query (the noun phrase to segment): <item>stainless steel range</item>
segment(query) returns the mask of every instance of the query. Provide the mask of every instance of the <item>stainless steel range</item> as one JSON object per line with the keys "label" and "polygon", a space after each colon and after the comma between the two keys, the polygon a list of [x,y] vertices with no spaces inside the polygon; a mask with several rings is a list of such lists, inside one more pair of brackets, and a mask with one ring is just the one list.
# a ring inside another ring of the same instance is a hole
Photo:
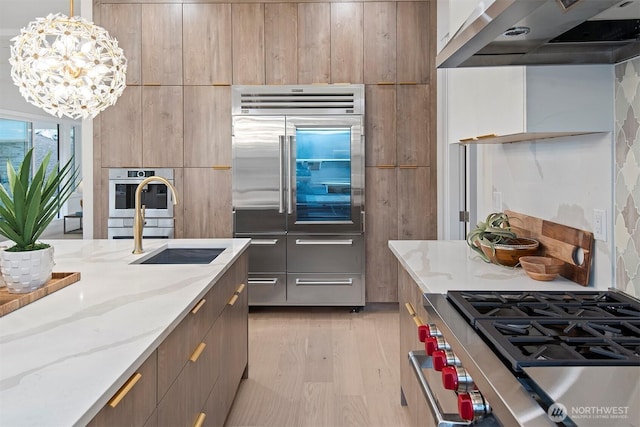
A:
{"label": "stainless steel range", "polygon": [[[576,292],[529,292],[451,291],[446,294],[425,294],[425,308],[432,323],[419,327],[420,338],[425,344],[425,350],[410,352],[409,358],[438,426],[464,425],[471,423],[475,425],[530,426],[546,425],[583,426],[640,426],[640,302],[618,290]],[[457,398],[458,413],[443,413],[442,402]],[[432,369],[441,372],[442,385],[426,380],[426,373],[433,377]]]}

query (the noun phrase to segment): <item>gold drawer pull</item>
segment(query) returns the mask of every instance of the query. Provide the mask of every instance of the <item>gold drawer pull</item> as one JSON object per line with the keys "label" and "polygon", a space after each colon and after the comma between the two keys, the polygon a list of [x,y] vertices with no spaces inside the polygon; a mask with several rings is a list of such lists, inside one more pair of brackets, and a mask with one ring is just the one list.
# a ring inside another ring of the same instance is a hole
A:
{"label": "gold drawer pull", "polygon": [[201,427],[203,424],[206,417],[206,414],[204,413],[200,413],[197,418],[194,424],[194,427]]}
{"label": "gold drawer pull", "polygon": [[388,82],[384,81],[382,82],[378,82],[377,85],[393,85],[396,83],[392,82]]}
{"label": "gold drawer pull", "polygon": [[423,325],[423,324],[422,320],[418,317],[411,303],[407,302],[405,305],[409,314],[412,318],[417,327]]}
{"label": "gold drawer pull", "polygon": [[237,300],[238,299],[238,295],[239,294],[235,293],[234,294],[231,298],[228,303],[228,305],[233,306]]}
{"label": "gold drawer pull", "polygon": [[157,82],[147,82],[149,83],[144,83],[143,86],[161,86],[161,83]]}
{"label": "gold drawer pull", "polygon": [[399,168],[402,169],[417,169],[418,167],[418,165],[400,165]]}
{"label": "gold drawer pull", "polygon": [[198,359],[205,348],[206,346],[207,345],[203,342],[201,342],[196,348],[189,359],[190,361],[195,363]]}
{"label": "gold drawer pull", "polygon": [[235,304],[239,297],[239,295],[244,289],[246,285],[243,283],[239,285],[237,289],[232,296],[228,303],[228,305],[232,306]]}
{"label": "gold drawer pull", "polygon": [[417,85],[417,82],[413,81],[406,81],[402,82],[399,82],[400,85]]}
{"label": "gold drawer pull", "polygon": [[214,170],[230,170],[231,168],[231,166],[227,165],[213,165],[212,168]]}
{"label": "gold drawer pull", "polygon": [[215,82],[210,85],[215,86],[231,86],[231,84],[230,83],[220,82]]}
{"label": "gold drawer pull", "polygon": [[377,165],[377,168],[382,169],[391,169],[395,168],[395,165]]}
{"label": "gold drawer pull", "polygon": [[196,314],[206,302],[206,298],[205,300],[204,298],[200,300],[192,310],[191,312],[192,314]]}
{"label": "gold drawer pull", "polygon": [[114,409],[120,402],[128,393],[142,377],[141,373],[137,372],[131,377],[129,379],[112,398],[108,403]]}

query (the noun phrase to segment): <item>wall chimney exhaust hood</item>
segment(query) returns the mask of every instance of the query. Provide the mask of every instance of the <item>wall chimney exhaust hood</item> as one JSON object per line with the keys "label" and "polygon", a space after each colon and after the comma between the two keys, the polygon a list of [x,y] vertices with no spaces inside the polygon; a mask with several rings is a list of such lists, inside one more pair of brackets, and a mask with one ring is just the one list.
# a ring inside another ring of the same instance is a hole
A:
{"label": "wall chimney exhaust hood", "polygon": [[475,67],[513,65],[609,64],[613,64],[640,55],[640,0],[495,0],[486,6],[487,2],[482,2],[436,57],[437,68]]}

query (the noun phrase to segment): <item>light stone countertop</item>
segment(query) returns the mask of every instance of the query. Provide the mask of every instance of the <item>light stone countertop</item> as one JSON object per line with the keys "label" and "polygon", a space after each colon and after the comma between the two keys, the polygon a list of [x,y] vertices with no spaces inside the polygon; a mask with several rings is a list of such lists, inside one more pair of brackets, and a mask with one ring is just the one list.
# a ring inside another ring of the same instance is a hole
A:
{"label": "light stone countertop", "polygon": [[[132,255],[133,240],[44,240],[55,247],[55,272],[81,272],[81,280],[0,318],[0,426],[66,426],[86,424],[168,335],[186,315],[194,302],[204,295],[249,245],[249,239],[184,239],[162,240],[144,240],[145,254]],[[216,247],[227,249],[208,265],[129,265],[132,262],[168,244],[173,247]]]}
{"label": "light stone countertop", "polygon": [[562,277],[558,276],[555,280],[546,282],[532,279],[520,268],[515,268],[500,266],[484,262],[463,240],[437,240],[431,241],[409,240],[398,240],[387,243],[391,250],[403,266],[420,287],[424,293],[446,293],[450,290],[532,290],[541,291],[564,290],[572,290],[577,291],[591,289],[577,284]]}

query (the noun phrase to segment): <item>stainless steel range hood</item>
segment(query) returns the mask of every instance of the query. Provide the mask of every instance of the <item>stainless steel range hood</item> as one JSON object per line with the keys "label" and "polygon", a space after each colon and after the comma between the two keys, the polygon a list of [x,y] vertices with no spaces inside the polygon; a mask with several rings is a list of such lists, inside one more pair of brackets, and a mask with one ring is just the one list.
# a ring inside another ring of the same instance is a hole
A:
{"label": "stainless steel range hood", "polygon": [[437,56],[437,68],[473,67],[511,65],[607,64],[616,63],[640,55],[640,0],[496,0],[487,6],[486,1],[481,4]]}

